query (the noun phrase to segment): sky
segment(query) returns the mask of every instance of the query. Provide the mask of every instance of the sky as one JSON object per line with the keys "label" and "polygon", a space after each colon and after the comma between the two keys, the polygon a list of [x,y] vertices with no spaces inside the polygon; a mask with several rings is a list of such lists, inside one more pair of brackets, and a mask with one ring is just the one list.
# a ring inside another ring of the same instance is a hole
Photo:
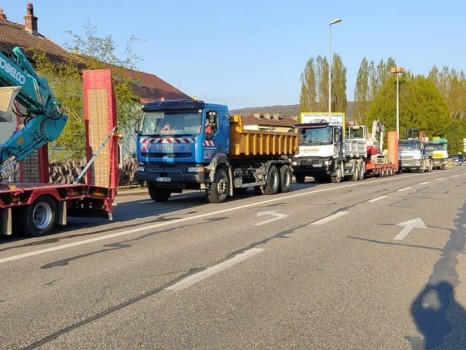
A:
{"label": "sky", "polygon": [[[400,66],[414,74],[427,75],[434,65],[466,72],[466,2],[462,0],[445,0],[441,1],[423,0],[360,1],[356,0],[237,0],[233,1],[211,0],[184,1],[180,0],[158,1],[137,0],[127,1],[87,0],[71,1],[29,0],[34,6],[34,14],[38,19],[38,32],[60,46],[70,46],[73,41],[72,33],[85,37],[86,27],[95,27],[98,37],[111,37],[117,46],[116,56],[124,59],[126,46],[130,43],[133,53],[140,58],[136,69],[155,75],[187,94],[208,102],[225,104],[231,109],[280,105],[298,104],[301,85],[300,77],[308,60],[320,56],[328,57],[331,52],[340,55],[347,70],[347,100],[353,100],[357,73],[363,58],[376,64],[391,57]],[[28,1],[14,0],[0,0],[0,6],[9,21],[23,24]],[[330,26],[329,22],[339,17],[341,22]]]}

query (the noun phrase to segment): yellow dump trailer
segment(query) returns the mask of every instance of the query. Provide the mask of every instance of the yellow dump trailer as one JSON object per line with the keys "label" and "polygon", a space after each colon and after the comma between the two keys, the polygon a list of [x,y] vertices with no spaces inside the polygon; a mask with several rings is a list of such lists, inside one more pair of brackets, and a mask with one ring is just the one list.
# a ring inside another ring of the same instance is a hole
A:
{"label": "yellow dump trailer", "polygon": [[243,120],[241,116],[235,115],[230,122],[230,158],[242,157],[240,158],[248,157],[275,156],[280,157],[293,155],[298,146],[298,137],[296,132],[282,132],[258,130],[250,130],[244,129]]}

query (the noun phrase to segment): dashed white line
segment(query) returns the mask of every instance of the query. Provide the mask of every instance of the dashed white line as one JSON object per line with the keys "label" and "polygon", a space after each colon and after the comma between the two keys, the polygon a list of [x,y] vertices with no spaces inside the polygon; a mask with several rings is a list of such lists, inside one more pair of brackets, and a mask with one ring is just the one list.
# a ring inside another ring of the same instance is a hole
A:
{"label": "dashed white line", "polygon": [[311,223],[311,225],[322,225],[329,222],[334,220],[349,213],[348,211],[339,211],[341,212],[337,212],[337,213],[322,219]]}
{"label": "dashed white line", "polygon": [[384,196],[377,197],[370,200],[367,202],[371,203],[381,200],[387,197],[388,196],[382,195]]}
{"label": "dashed white line", "polygon": [[236,264],[250,258],[255,255],[265,250],[261,248],[252,248],[225,261],[216,265],[207,268],[207,269],[195,274],[191,275],[172,285],[166,288],[165,290],[178,291],[189,287],[222,271],[223,271]]}
{"label": "dashed white line", "polygon": [[402,188],[398,190],[396,191],[398,192],[402,192],[410,189],[413,187],[404,187],[406,188]]}
{"label": "dashed white line", "polygon": [[426,182],[419,183],[421,184],[419,185],[423,185],[431,183],[428,181]]}
{"label": "dashed white line", "polygon": [[444,180],[446,178],[439,178],[437,179],[435,180],[437,181]]}

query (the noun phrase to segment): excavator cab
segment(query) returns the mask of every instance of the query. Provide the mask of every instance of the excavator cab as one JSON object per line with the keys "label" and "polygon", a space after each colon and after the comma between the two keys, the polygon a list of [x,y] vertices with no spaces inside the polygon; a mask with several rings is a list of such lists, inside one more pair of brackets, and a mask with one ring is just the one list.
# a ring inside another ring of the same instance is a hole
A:
{"label": "excavator cab", "polygon": [[0,122],[13,122],[12,113],[12,109],[13,103],[21,87],[17,86],[10,86],[6,87],[0,87]]}

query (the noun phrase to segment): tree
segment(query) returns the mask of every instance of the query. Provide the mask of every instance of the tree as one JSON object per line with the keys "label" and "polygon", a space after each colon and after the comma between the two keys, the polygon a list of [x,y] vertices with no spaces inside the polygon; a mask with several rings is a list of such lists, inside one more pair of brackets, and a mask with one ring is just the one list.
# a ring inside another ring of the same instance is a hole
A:
{"label": "tree", "polygon": [[112,69],[113,82],[117,104],[117,122],[120,129],[125,129],[135,120],[138,97],[134,89],[135,82],[126,77],[125,69],[134,67],[134,63],[138,58],[131,53],[131,49],[127,49],[127,57],[121,60],[114,54],[116,47],[111,36],[100,38],[96,35],[96,28],[89,25],[86,29],[84,38],[73,34],[73,50],[70,49],[69,59],[65,62],[58,62],[48,57],[42,52],[33,51],[33,60],[35,64],[35,68],[41,75],[46,77],[56,99],[63,105],[68,116],[68,121],[63,132],[54,144],[65,147],[70,152],[63,157],[70,157],[74,159],[81,159],[85,154],[85,143],[84,110],[82,82],[82,71],[90,69]]}
{"label": "tree", "polygon": [[362,124],[363,121],[368,112],[370,103],[372,99],[370,86],[369,81],[370,72],[369,69],[369,63],[365,57],[361,63],[360,67],[357,74],[356,87],[354,93],[354,98],[353,117],[354,121],[358,124]]}
{"label": "tree", "polygon": [[341,57],[335,53],[333,60],[332,67],[332,97],[331,95],[332,103],[332,111],[337,112],[341,112],[346,113],[347,106],[346,87],[346,67],[343,65]]}
{"label": "tree", "polygon": [[300,112],[306,112],[315,110],[316,101],[317,97],[316,88],[316,82],[315,63],[313,57],[307,61],[306,66],[304,71],[301,75],[301,84],[300,107]]}
{"label": "tree", "polygon": [[[305,68],[301,76],[300,111],[317,112],[323,112],[328,111],[328,97],[329,93],[328,86],[328,79],[329,65],[327,59],[319,55],[316,59],[312,58],[307,61]],[[332,70],[332,111],[346,112],[347,103],[346,92],[346,68],[343,64],[340,56],[335,55]]]}
{"label": "tree", "polygon": [[[400,138],[404,137],[405,130],[413,128],[424,132],[430,138],[437,136],[445,136],[448,131],[452,129],[453,121],[449,114],[447,105],[442,95],[430,79],[420,76],[415,77],[406,73],[399,77],[399,95],[400,117]],[[378,119],[385,126],[386,130],[396,130],[396,77],[390,75],[380,90],[370,107],[368,118],[366,120],[366,125],[371,125],[372,121]]]}
{"label": "tree", "polygon": [[452,118],[457,119],[466,119],[466,81],[464,71],[457,72],[456,70],[445,67],[440,72],[436,66],[434,66],[429,73],[428,77],[433,81],[444,97],[447,103]]}

